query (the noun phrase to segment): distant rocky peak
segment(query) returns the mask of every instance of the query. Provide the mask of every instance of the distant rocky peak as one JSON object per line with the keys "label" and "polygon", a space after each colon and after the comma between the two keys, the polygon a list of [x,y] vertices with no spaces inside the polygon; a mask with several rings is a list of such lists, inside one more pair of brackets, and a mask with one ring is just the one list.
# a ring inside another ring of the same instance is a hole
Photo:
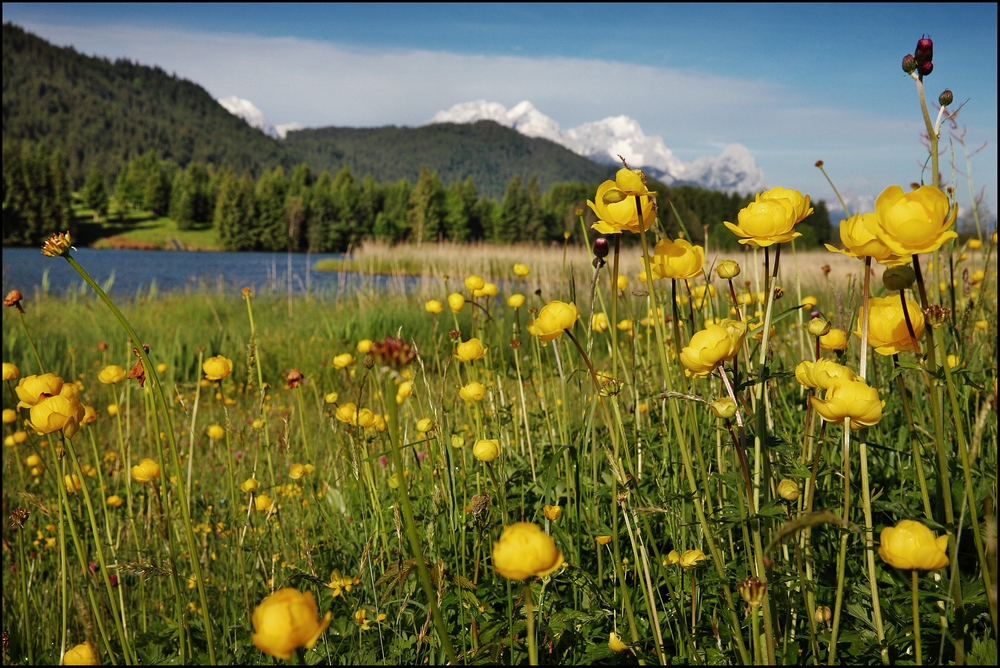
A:
{"label": "distant rocky peak", "polygon": [[250,101],[236,96],[230,96],[216,100],[219,104],[232,114],[242,119],[250,126],[275,139],[285,139],[289,131],[305,129],[301,123],[293,122],[274,126],[263,112]]}

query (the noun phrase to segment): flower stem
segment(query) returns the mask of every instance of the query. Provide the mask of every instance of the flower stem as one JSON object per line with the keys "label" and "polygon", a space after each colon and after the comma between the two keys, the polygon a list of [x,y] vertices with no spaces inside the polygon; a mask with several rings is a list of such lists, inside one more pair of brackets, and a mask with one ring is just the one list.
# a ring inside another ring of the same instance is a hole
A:
{"label": "flower stem", "polygon": [[843,439],[844,503],[842,520],[843,524],[838,557],[836,595],[829,650],[828,662],[831,666],[835,664],[837,641],[840,617],[842,610],[846,560],[846,550],[849,533],[848,527],[850,508],[850,416],[844,419],[843,427],[844,433]]}
{"label": "flower stem", "polygon": [[911,598],[912,602],[912,610],[914,637],[915,659],[916,665],[922,665],[921,633],[919,615],[918,582],[918,573],[916,569],[911,570],[912,594]]}

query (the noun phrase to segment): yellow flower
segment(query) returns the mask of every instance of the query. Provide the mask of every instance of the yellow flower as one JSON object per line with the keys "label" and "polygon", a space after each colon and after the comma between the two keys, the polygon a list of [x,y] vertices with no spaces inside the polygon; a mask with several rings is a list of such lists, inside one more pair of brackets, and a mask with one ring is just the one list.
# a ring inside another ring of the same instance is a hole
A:
{"label": "yellow flower", "polygon": [[274,504],[273,500],[266,494],[260,494],[253,498],[255,510],[262,512],[270,512]]}
{"label": "yellow flower", "polygon": [[655,244],[653,256],[650,260],[650,267],[654,278],[686,279],[695,278],[703,273],[704,257],[704,250],[702,246],[694,246],[684,239],[679,239],[672,241],[668,238],[663,238]]}
{"label": "yellow flower", "polygon": [[487,282],[479,289],[473,290],[473,296],[477,298],[488,296],[496,296],[498,293],[498,287],[493,283]]}
{"label": "yellow flower", "polygon": [[465,297],[459,293],[453,293],[448,296],[447,300],[451,310],[456,313],[460,312],[463,308],[465,303]]}
{"label": "yellow flower", "polygon": [[17,380],[20,376],[20,370],[14,363],[2,362],[2,381]]}
{"label": "yellow flower", "polygon": [[623,292],[627,289],[628,285],[628,277],[622,274],[618,276],[617,282],[617,286],[618,290]]}
{"label": "yellow flower", "polygon": [[17,414],[15,410],[11,409],[3,409],[2,416],[2,422],[5,424],[9,424],[17,421]]}
{"label": "yellow flower", "polygon": [[894,527],[885,527],[880,534],[880,545],[878,552],[883,561],[896,568],[908,570],[937,570],[949,565],[949,558],[946,552],[948,545],[948,535],[937,537],[931,530],[921,523],[913,520],[902,520]]}
{"label": "yellow flower", "polygon": [[232,372],[233,368],[233,364],[231,360],[221,355],[210,358],[203,363],[203,370],[207,379],[211,381],[217,381],[228,377]]}
{"label": "yellow flower", "polygon": [[125,379],[126,373],[124,369],[117,365],[108,365],[98,373],[98,379],[101,383],[108,384],[113,384],[121,382]]}
{"label": "yellow flower", "polygon": [[350,353],[344,353],[334,357],[333,362],[334,367],[338,369],[343,369],[355,363],[355,357]]}
{"label": "yellow flower", "polygon": [[486,394],[486,388],[483,384],[473,381],[464,386],[460,390],[460,395],[465,401],[472,402],[482,401]]}
{"label": "yellow flower", "polygon": [[402,404],[412,393],[412,381],[403,381],[397,388],[396,400],[397,404]]}
{"label": "yellow flower", "polygon": [[777,486],[777,491],[779,496],[786,501],[793,502],[799,498],[800,494],[799,486],[794,480],[788,479],[782,479]]}
{"label": "yellow flower", "polygon": [[421,433],[425,433],[429,432],[433,430],[435,426],[433,420],[429,418],[423,418],[418,420],[416,426],[417,430]]}
{"label": "yellow flower", "polygon": [[883,242],[878,237],[880,222],[876,212],[856,214],[840,222],[839,228],[841,241],[846,250],[839,249],[829,244],[825,245],[828,250],[852,257],[860,258],[869,257],[880,263],[890,266],[896,266],[910,261],[910,255],[899,256]]}
{"label": "yellow flower", "polygon": [[44,398],[54,396],[59,394],[64,384],[63,379],[50,373],[39,375],[33,375],[21,378],[15,390],[19,400],[18,407],[30,408]]}
{"label": "yellow flower", "polygon": [[985,270],[976,270],[972,272],[969,278],[970,283],[974,286],[976,286],[983,282],[985,278]]}
{"label": "yellow flower", "polygon": [[728,419],[733,417],[738,409],[736,403],[731,397],[723,397],[716,400],[710,404],[710,408],[715,417],[721,419]]}
{"label": "yellow flower", "polygon": [[574,303],[566,303],[555,300],[545,305],[538,314],[534,321],[535,333],[541,341],[549,341],[555,339],[565,330],[572,327],[579,316]]}
{"label": "yellow flower", "polygon": [[375,423],[375,414],[369,408],[362,408],[357,412],[356,421],[357,426],[364,428],[372,427]]}
{"label": "yellow flower", "polygon": [[255,418],[252,423],[252,428],[256,430],[263,429],[266,425],[266,420],[263,418]]}
{"label": "yellow flower", "polygon": [[117,495],[112,495],[107,497],[106,501],[107,505],[113,507],[117,508],[123,506],[123,500]]}
{"label": "yellow flower", "polygon": [[527,276],[530,272],[530,269],[525,264],[521,263],[515,263],[513,266],[513,272],[516,276],[521,277]]}
{"label": "yellow flower", "polygon": [[812,405],[825,421],[843,424],[846,418],[850,418],[850,428],[857,429],[878,423],[882,417],[882,412],[885,402],[880,400],[877,390],[868,386],[866,382],[859,380],[837,382],[826,391],[823,398],[812,397]]}
{"label": "yellow flower", "polygon": [[157,364],[156,369],[157,373],[164,373],[166,372],[168,367],[166,363],[162,363]]}
{"label": "yellow flower", "polygon": [[621,331],[631,332],[633,329],[633,321],[630,319],[623,319],[617,324],[617,329]]}
{"label": "yellow flower", "polygon": [[593,331],[600,333],[606,332],[609,327],[609,321],[607,315],[603,312],[600,312],[593,314],[591,324]]}
{"label": "yellow flower", "polygon": [[949,354],[946,358],[946,362],[949,369],[957,367],[962,363],[959,357],[953,354]]}
{"label": "yellow flower", "polygon": [[475,442],[473,449],[473,454],[476,458],[485,463],[493,462],[501,454],[501,447],[498,439],[480,439]]}
{"label": "yellow flower", "polygon": [[[884,355],[893,355],[903,351],[913,350],[913,346],[906,323],[900,299],[893,297],[874,297],[869,299],[869,346],[875,348],[875,352]],[[925,325],[922,310],[916,302],[907,299],[907,309],[916,339],[922,335]],[[861,311],[860,307],[857,329],[853,332],[856,337],[861,337]]]}
{"label": "yellow flower", "polygon": [[630,646],[624,643],[616,632],[610,632],[608,645],[611,650],[617,653],[630,649]]}
{"label": "yellow flower", "polygon": [[325,395],[324,399],[325,403],[330,404],[334,404],[338,401],[339,396],[337,392],[330,392]]}
{"label": "yellow flower", "polygon": [[160,478],[161,472],[159,464],[153,460],[145,457],[138,465],[134,465],[131,469],[131,473],[134,480],[141,483],[149,482],[155,479]]}
{"label": "yellow flower", "polygon": [[604,546],[610,543],[613,537],[609,535],[599,535],[594,537],[599,546]]}
{"label": "yellow flower", "polygon": [[328,611],[321,619],[317,620],[318,608],[314,597],[311,592],[301,592],[292,588],[283,588],[264,598],[254,611],[252,617],[253,630],[252,641],[255,646],[265,653],[280,659],[289,659],[298,647],[312,648],[329,625],[333,613]]}
{"label": "yellow flower", "polygon": [[810,296],[803,297],[800,303],[807,311],[814,309],[818,304],[818,300],[815,296],[809,295]]}
{"label": "yellow flower", "polygon": [[305,467],[300,463],[293,463],[290,468],[289,473],[289,478],[293,480],[297,480],[301,478],[305,473]]}
{"label": "yellow flower", "polygon": [[217,424],[212,424],[214,425],[209,426],[206,432],[209,438],[219,440],[225,438],[225,429],[221,426]]}
{"label": "yellow flower", "polygon": [[563,557],[551,537],[544,532],[538,525],[527,522],[517,522],[504,528],[499,540],[493,544],[493,561],[496,572],[509,579],[521,581],[533,576],[545,576],[557,570],[563,564]]}
{"label": "yellow flower", "polygon": [[543,513],[546,518],[551,521],[556,521],[561,514],[562,510],[561,506],[557,505],[546,505],[543,509]]}
{"label": "yellow flower", "polygon": [[85,642],[77,645],[67,650],[64,655],[63,660],[63,665],[100,665],[99,655],[95,647],[89,642]]}
{"label": "yellow flower", "polygon": [[797,224],[813,213],[813,209],[810,205],[810,195],[803,196],[799,191],[788,189],[781,187],[775,187],[757,194],[757,200],[772,200],[781,202],[789,212],[795,224]]}
{"label": "yellow flower", "polygon": [[693,550],[687,550],[680,556],[679,563],[684,569],[692,569],[697,567],[698,563],[707,559],[707,557],[701,550],[695,549]]}
{"label": "yellow flower", "polygon": [[519,308],[524,305],[525,299],[524,295],[518,293],[510,296],[507,301],[508,306],[515,309]]}
{"label": "yellow flower", "polygon": [[[624,231],[640,233],[640,224],[633,195],[639,195],[642,212],[642,230],[648,230],[656,216],[651,196],[656,193],[650,193],[632,171],[622,168],[616,176],[616,181],[606,181],[599,186],[595,197],[596,203],[588,200],[587,204],[593,211],[599,220],[591,227],[602,234],[618,234]],[[641,187],[636,187],[636,179]]]}
{"label": "yellow flower", "polygon": [[723,222],[729,229],[740,238],[739,243],[752,246],[765,247],[778,243],[787,242],[802,235],[792,229],[796,222],[794,214],[783,201],[777,200],[763,199],[758,195],[756,201],[749,204],[738,213],[738,224]]}
{"label": "yellow flower", "polygon": [[876,200],[875,207],[879,225],[876,233],[879,240],[899,256],[933,252],[948,240],[957,238],[957,233],[950,230],[957,216],[957,206],[951,207],[946,196],[938,187],[924,186],[905,194],[900,186],[890,186],[883,191]]}
{"label": "yellow flower", "polygon": [[830,322],[820,317],[813,317],[807,325],[807,330],[812,336],[821,337],[827,334],[831,329]]}
{"label": "yellow flower", "polygon": [[367,354],[370,350],[373,344],[373,341],[366,339],[361,339],[356,345],[356,351],[360,354]]}
{"label": "yellow flower", "polygon": [[826,334],[819,337],[820,348],[831,351],[844,350],[847,348],[847,335],[844,330],[837,328],[831,328]]}
{"label": "yellow flower", "polygon": [[850,369],[827,358],[820,358],[816,362],[804,361],[797,365],[795,371],[795,377],[801,385],[815,389],[826,390],[841,382],[851,382],[857,379],[856,374]]}
{"label": "yellow flower", "polygon": [[979,239],[973,238],[968,241],[967,246],[970,250],[977,250],[982,247],[982,243]]}
{"label": "yellow flower", "polygon": [[485,281],[482,277],[473,274],[465,278],[464,283],[466,288],[471,292],[482,289],[485,285]]}
{"label": "yellow flower", "polygon": [[481,359],[486,355],[486,349],[478,338],[473,338],[458,344],[454,357],[463,362],[468,362]]}
{"label": "yellow flower", "polygon": [[690,377],[707,377],[724,361],[728,361],[734,358],[742,346],[746,331],[745,323],[724,319],[718,324],[712,324],[692,336],[687,347],[681,351],[680,358],[685,368],[685,374]]}
{"label": "yellow flower", "polygon": [[251,493],[257,490],[259,486],[258,482],[255,478],[251,477],[240,484],[240,489],[245,493]]}
{"label": "yellow flower", "polygon": [[85,409],[78,401],[75,387],[70,385],[64,385],[60,394],[43,399],[31,407],[29,425],[39,434],[49,434],[62,430],[65,436],[69,438],[75,434],[79,427],[81,421],[85,416]]}
{"label": "yellow flower", "polygon": [[64,476],[64,483],[68,492],[72,494],[82,489],[82,482],[76,474],[68,474]]}
{"label": "yellow flower", "polygon": [[84,415],[80,422],[81,425],[89,424],[97,420],[98,415],[96,410],[91,406],[84,405]]}
{"label": "yellow flower", "polygon": [[[437,300],[432,299],[425,302],[425,310],[430,313],[435,314],[441,314],[443,311],[443,306],[441,302]],[[449,297],[449,302],[451,301]]]}
{"label": "yellow flower", "polygon": [[348,424],[357,425],[357,406],[353,403],[346,403],[339,406],[338,407],[335,413],[337,420]]}
{"label": "yellow flower", "polygon": [[721,260],[716,266],[716,272],[721,279],[733,279],[741,273],[741,269],[738,263],[732,260]]}
{"label": "yellow flower", "polygon": [[680,563],[681,557],[680,553],[675,549],[670,551],[664,561],[664,565],[675,565]]}

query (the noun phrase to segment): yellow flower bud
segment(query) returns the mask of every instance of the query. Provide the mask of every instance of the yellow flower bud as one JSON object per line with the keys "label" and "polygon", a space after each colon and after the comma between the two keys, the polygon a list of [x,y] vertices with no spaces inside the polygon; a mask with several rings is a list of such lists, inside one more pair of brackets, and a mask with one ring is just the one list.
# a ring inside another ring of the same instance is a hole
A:
{"label": "yellow flower bud", "polygon": [[721,397],[710,404],[711,411],[718,419],[730,419],[736,414],[737,408],[736,402],[732,398],[728,397]]}
{"label": "yellow flower bud", "polygon": [[209,426],[206,432],[209,438],[219,440],[225,438],[225,430],[222,426],[217,424],[214,424]]}
{"label": "yellow flower bud", "polygon": [[513,266],[513,272],[516,276],[521,277],[527,276],[530,272],[529,268],[525,264],[519,263],[515,263]]}
{"label": "yellow flower bud", "polygon": [[252,617],[253,630],[252,643],[263,652],[277,658],[286,660],[291,658],[296,649],[303,647],[311,650],[329,625],[333,613],[329,611],[317,621],[318,607],[311,592],[304,593],[292,588],[283,588],[264,598],[254,611]]}
{"label": "yellow flower bud", "polygon": [[831,329],[831,325],[829,321],[819,317],[816,317],[811,319],[807,325],[807,331],[813,336],[818,338],[827,334]]}
{"label": "yellow flower bud", "polygon": [[740,266],[736,261],[730,260],[721,260],[716,266],[716,272],[719,277],[723,279],[731,279],[737,277],[741,272]]}
{"label": "yellow flower bud", "polygon": [[546,505],[543,509],[543,513],[546,518],[551,521],[556,521],[561,514],[562,510],[561,506],[557,505]]}
{"label": "yellow flower bud", "polygon": [[[443,306],[441,302],[437,300],[432,299],[425,302],[425,310],[430,313],[435,314],[439,314],[443,312]],[[449,297],[449,303],[451,301]]]}
{"label": "yellow flower bud", "polygon": [[497,573],[508,579],[522,581],[534,576],[544,576],[552,573],[563,564],[563,554],[557,549],[553,539],[536,524],[525,522],[517,522],[504,528],[498,541],[493,544],[493,564]]}
{"label": "yellow flower bud", "polygon": [[210,358],[203,363],[203,370],[207,379],[211,381],[217,381],[225,378],[232,374],[233,364],[231,360],[221,355]]}
{"label": "yellow flower bud", "polygon": [[132,467],[131,472],[132,476],[137,482],[144,483],[160,478],[161,473],[159,464],[153,460],[148,458],[143,458],[139,464]]}
{"label": "yellow flower bud", "polygon": [[473,448],[473,455],[478,459],[486,463],[494,461],[501,454],[501,447],[498,439],[478,439]]}
{"label": "yellow flower bud", "polygon": [[779,496],[786,501],[793,502],[799,498],[800,492],[798,484],[794,481],[790,479],[782,479],[777,486],[777,491]]}
{"label": "yellow flower bud", "polygon": [[456,313],[460,312],[463,308],[465,303],[465,297],[459,293],[453,293],[448,296],[448,303],[451,310]]}
{"label": "yellow flower bud", "polygon": [[524,305],[525,299],[524,295],[518,293],[510,296],[507,301],[509,307],[517,309]]}
{"label": "yellow flower bud", "polygon": [[113,384],[121,382],[125,380],[126,374],[124,368],[116,365],[107,365],[98,375],[98,379],[101,383],[108,384]]}

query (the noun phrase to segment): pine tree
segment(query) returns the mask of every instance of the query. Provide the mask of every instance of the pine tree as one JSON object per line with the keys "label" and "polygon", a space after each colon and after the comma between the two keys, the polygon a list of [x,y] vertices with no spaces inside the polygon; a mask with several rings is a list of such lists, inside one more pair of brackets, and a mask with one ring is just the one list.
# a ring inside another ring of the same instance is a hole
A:
{"label": "pine tree", "polygon": [[345,252],[359,244],[363,237],[363,232],[359,227],[360,191],[351,170],[347,167],[343,167],[337,174],[332,183],[331,190],[337,213],[332,226],[329,231],[329,246],[336,252]]}
{"label": "pine tree", "polygon": [[99,168],[95,165],[89,170],[83,192],[83,199],[86,206],[92,210],[94,221],[98,222],[101,218],[106,217],[109,207],[109,194],[105,182],[104,177]]}
{"label": "pine tree", "polygon": [[256,231],[252,224],[254,213],[254,184],[248,173],[239,178],[235,177],[229,169],[224,171],[219,183],[219,189],[213,218],[221,243],[226,250],[239,251],[255,250],[257,246]]}
{"label": "pine tree", "polygon": [[437,172],[432,172],[423,166],[416,185],[411,193],[409,214],[412,228],[418,246],[424,241],[440,241],[444,235],[444,191]]}
{"label": "pine tree", "polygon": [[313,252],[327,252],[331,251],[330,240],[330,230],[336,217],[337,210],[332,191],[333,180],[328,171],[324,170],[316,180],[311,189],[310,204],[306,225],[307,229],[306,233],[309,250]]}
{"label": "pine tree", "polygon": [[288,184],[283,171],[280,167],[276,167],[272,172],[266,173],[259,179],[255,191],[256,226],[259,231],[259,246],[261,250],[274,251],[282,251],[287,249],[288,241],[288,226],[285,211],[285,203]]}
{"label": "pine tree", "polygon": [[498,226],[493,235],[493,241],[507,244],[519,241],[522,237],[527,215],[528,198],[524,191],[521,176],[516,174],[508,184],[502,203]]}

